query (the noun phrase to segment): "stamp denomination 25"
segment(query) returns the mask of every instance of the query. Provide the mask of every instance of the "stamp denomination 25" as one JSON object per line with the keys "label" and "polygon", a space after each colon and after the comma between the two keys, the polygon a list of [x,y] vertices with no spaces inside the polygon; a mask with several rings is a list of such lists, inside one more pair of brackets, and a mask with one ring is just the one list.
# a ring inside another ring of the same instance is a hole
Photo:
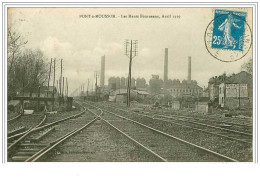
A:
{"label": "stamp denomination 25", "polygon": [[232,62],[240,59],[246,55],[251,47],[252,41],[252,34],[251,29],[246,22],[246,12],[235,11],[223,10],[215,10],[214,19],[210,23],[206,29],[204,38],[206,47],[209,53],[214,57],[219,60],[226,62]]}

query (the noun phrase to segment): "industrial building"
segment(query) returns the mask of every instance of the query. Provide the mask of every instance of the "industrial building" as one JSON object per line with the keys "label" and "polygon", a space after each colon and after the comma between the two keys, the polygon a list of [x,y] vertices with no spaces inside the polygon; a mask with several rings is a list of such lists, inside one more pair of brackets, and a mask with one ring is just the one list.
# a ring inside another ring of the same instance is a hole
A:
{"label": "industrial building", "polygon": [[170,87],[167,91],[175,98],[187,96],[185,97],[202,97],[203,93],[203,88],[199,86],[198,86],[196,81],[192,81],[191,78],[191,58],[189,55],[188,60],[188,74],[187,81],[183,81],[182,83],[177,83]]}
{"label": "industrial building", "polygon": [[219,85],[219,104],[221,107],[232,108],[245,108],[249,106],[248,90],[247,85],[248,84],[230,83],[224,82]]}
{"label": "industrial building", "polygon": [[[117,89],[111,92],[110,91],[109,100],[110,101],[122,103],[125,103],[127,98],[127,89]],[[146,98],[146,97],[150,94],[145,91],[143,91],[131,89],[131,99],[134,100],[142,100]]]}
{"label": "industrial building", "polygon": [[241,71],[241,72],[237,74],[233,74],[230,76],[226,76],[226,74],[217,77],[217,76],[214,77],[209,80],[209,88],[208,86],[210,100],[216,105],[214,106],[219,106],[223,108],[235,109],[236,108],[248,108],[252,107],[253,97],[252,79],[252,75],[244,71]]}
{"label": "industrial building", "polygon": [[190,83],[180,83],[179,85],[175,85],[169,89],[168,90],[168,91],[174,98],[186,96],[198,97],[202,97],[203,92],[203,88],[197,85],[198,84]]}

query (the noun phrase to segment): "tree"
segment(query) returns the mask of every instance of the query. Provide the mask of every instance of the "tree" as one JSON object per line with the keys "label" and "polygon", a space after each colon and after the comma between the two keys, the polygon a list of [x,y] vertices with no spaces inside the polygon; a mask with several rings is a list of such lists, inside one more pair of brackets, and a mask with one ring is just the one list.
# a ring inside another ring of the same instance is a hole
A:
{"label": "tree", "polygon": [[8,51],[7,68],[8,72],[7,77],[8,92],[8,96],[14,96],[19,93],[26,91],[33,92],[37,92],[39,86],[43,85],[48,77],[47,76],[47,66],[46,59],[43,54],[40,50],[33,50],[24,48],[27,43],[28,42],[23,40],[21,35],[16,32],[12,31],[12,29],[8,27]]}
{"label": "tree", "polygon": [[16,66],[17,60],[18,58],[19,60],[19,55],[21,54],[21,50],[23,46],[28,42],[26,41],[24,41],[19,34],[11,30],[13,29],[9,27],[8,30],[8,34],[7,49],[8,47],[7,56],[7,73],[8,71],[7,78],[8,94],[15,92],[12,89],[14,88],[15,80],[14,78],[16,73],[14,67]]}
{"label": "tree", "polygon": [[162,79],[158,79],[152,78],[151,80],[150,78],[149,84],[151,93],[155,94],[160,93],[161,89],[163,85],[163,81]]}
{"label": "tree", "polygon": [[23,93],[27,90],[31,95],[33,92],[37,92],[39,86],[43,86],[43,85],[46,81],[48,77],[47,76],[47,65],[46,60],[42,52],[39,50],[31,51],[33,50],[25,50],[24,54],[20,54],[17,58],[13,67],[14,74],[12,75],[12,79],[13,83],[8,90],[10,91],[9,95],[14,95],[17,93]]}
{"label": "tree", "polygon": [[16,59],[20,52],[22,47],[26,44],[27,44],[27,41],[24,41],[19,34],[15,32],[9,27],[8,30],[8,53],[8,62],[9,68],[8,72],[11,72]]}
{"label": "tree", "polygon": [[245,71],[251,74],[252,76],[253,72],[253,61],[251,58],[249,61],[242,64],[241,69],[243,71]]}

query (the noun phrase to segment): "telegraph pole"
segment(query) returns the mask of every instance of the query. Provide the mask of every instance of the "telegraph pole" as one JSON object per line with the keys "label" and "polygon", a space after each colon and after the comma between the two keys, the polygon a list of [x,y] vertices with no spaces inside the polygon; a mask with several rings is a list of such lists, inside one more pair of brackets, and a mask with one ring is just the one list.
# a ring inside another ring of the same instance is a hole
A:
{"label": "telegraph pole", "polygon": [[94,89],[93,88],[93,79],[92,81],[92,90],[91,90],[93,94]]}
{"label": "telegraph pole", "polygon": [[[127,95],[127,106],[130,107],[130,102],[131,86],[131,74],[132,60],[136,55],[137,57],[137,53],[138,41],[136,40],[131,40],[130,43],[127,39],[125,42],[126,52],[125,50],[125,55],[129,57],[129,69],[128,78]],[[130,50],[128,50],[129,48],[129,44],[130,46]]]}
{"label": "telegraph pole", "polygon": [[49,89],[49,85],[51,72],[52,64],[52,57],[51,60],[49,72],[48,83],[48,87],[47,96],[48,98]]}
{"label": "telegraph pole", "polygon": [[57,84],[57,90],[58,98],[60,94],[59,93],[59,84],[58,80],[56,80]]}
{"label": "telegraph pole", "polygon": [[68,85],[67,76],[66,79],[66,95],[68,98]]}
{"label": "telegraph pole", "polygon": [[239,110],[240,108],[240,84],[238,84],[239,86]]}
{"label": "telegraph pole", "polygon": [[64,77],[62,77],[62,83],[63,81],[62,88],[62,102],[64,105]]}
{"label": "telegraph pole", "polygon": [[89,82],[90,82],[88,78],[87,87],[87,95],[88,97],[89,89]]}
{"label": "telegraph pole", "polygon": [[95,86],[95,101],[97,101],[97,80],[98,74],[96,70],[95,73],[95,77],[96,81]]}
{"label": "telegraph pole", "polygon": [[60,82],[60,96],[62,93],[61,83],[62,81],[62,66],[63,68],[62,63],[62,58],[61,61],[61,69]]}
{"label": "telegraph pole", "polygon": [[55,63],[56,59],[54,59],[54,74],[53,78],[54,76],[53,81],[53,94],[52,95],[53,99],[52,103],[53,101],[52,107],[53,105],[53,111],[54,109],[54,94],[55,90],[54,92],[55,80]]}

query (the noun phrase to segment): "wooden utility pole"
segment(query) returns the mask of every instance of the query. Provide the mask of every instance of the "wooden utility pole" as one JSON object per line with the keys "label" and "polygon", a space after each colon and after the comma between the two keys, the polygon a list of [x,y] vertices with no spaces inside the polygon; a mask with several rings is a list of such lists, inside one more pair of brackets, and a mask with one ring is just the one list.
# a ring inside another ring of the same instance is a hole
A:
{"label": "wooden utility pole", "polygon": [[53,91],[52,98],[53,98],[52,105],[54,111],[54,100],[56,99],[54,99],[55,85],[55,63],[56,59],[54,59],[54,69],[53,82]]}
{"label": "wooden utility pole", "polygon": [[59,84],[58,80],[56,80],[57,84],[57,90],[58,98],[60,94],[59,93]]}
{"label": "wooden utility pole", "polygon": [[61,89],[62,82],[61,84],[62,80],[62,66],[63,68],[62,63],[62,58],[61,60],[61,69],[60,82],[60,96],[62,93],[62,87]]}
{"label": "wooden utility pole", "polygon": [[89,89],[89,82],[90,82],[88,78],[87,87],[87,95],[88,97]]}
{"label": "wooden utility pole", "polygon": [[67,76],[66,79],[66,95],[68,98],[68,85]]}
{"label": "wooden utility pole", "polygon": [[51,72],[52,64],[52,57],[51,60],[49,72],[48,83],[48,87],[47,96],[48,98],[49,89],[49,85]]}
{"label": "wooden utility pole", "polygon": [[239,110],[240,108],[240,84],[238,84],[239,86]]}
{"label": "wooden utility pole", "polygon": [[62,85],[62,101],[64,105],[64,76],[62,79],[63,84]]}
{"label": "wooden utility pole", "polygon": [[91,89],[92,93],[92,95],[94,90],[93,87],[93,79],[92,82],[92,91]]}
{"label": "wooden utility pole", "polygon": [[[137,57],[137,40],[131,40],[130,43],[129,43],[127,39],[125,43],[126,49],[125,55],[129,57],[130,61],[129,59],[129,69],[128,78],[127,95],[127,106],[130,107],[130,102],[131,86],[131,74],[132,60],[136,55]],[[129,49],[128,46],[130,45],[130,50],[127,49]]]}
{"label": "wooden utility pole", "polygon": [[[23,84],[22,82],[23,86],[22,90],[22,94],[24,97],[25,88],[24,90],[25,86],[25,79],[23,77]],[[26,73],[26,68],[24,64],[23,67],[24,68],[23,70],[24,76]]]}
{"label": "wooden utility pole", "polygon": [[37,106],[37,111],[39,111],[40,102],[39,97],[40,99],[40,84],[38,87],[38,93]]}
{"label": "wooden utility pole", "polygon": [[95,71],[95,76],[96,80],[95,87],[95,101],[97,101],[97,71]]}
{"label": "wooden utility pole", "polygon": [[128,81],[127,94],[127,106],[130,107],[130,101],[131,87],[131,74],[132,60],[132,39],[131,41],[130,50],[130,54],[129,69]]}

